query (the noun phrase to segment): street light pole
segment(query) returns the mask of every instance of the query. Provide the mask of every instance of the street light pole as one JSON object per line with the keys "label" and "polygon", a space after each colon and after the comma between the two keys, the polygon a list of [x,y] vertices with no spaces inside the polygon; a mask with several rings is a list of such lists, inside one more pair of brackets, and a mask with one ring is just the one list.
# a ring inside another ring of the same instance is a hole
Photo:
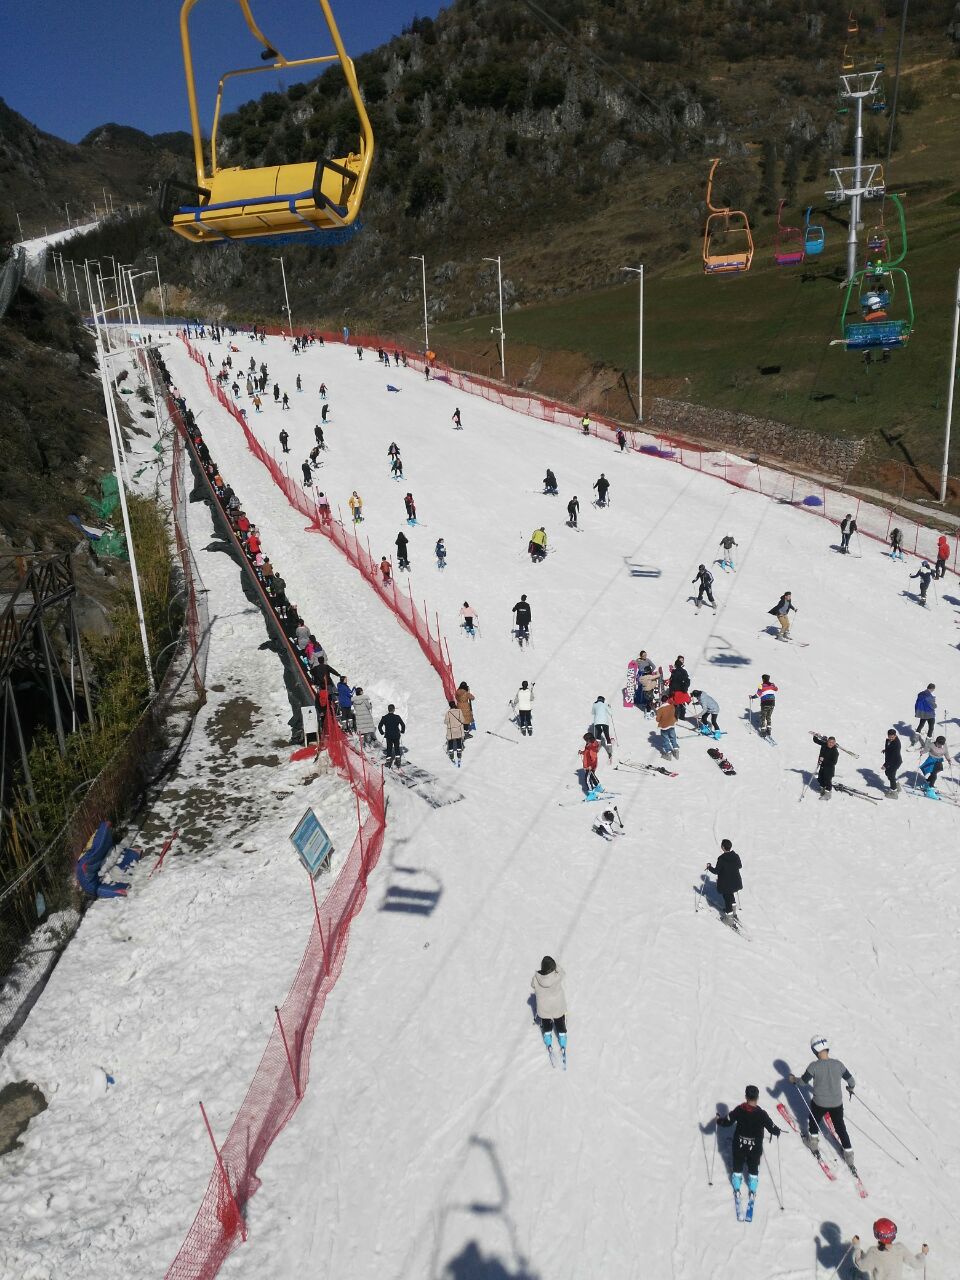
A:
{"label": "street light pole", "polygon": [[498,273],[499,315],[499,329],[491,331],[499,333],[500,343],[501,365],[501,376],[505,381],[505,336],[503,322],[503,304],[502,271],[501,256],[494,257],[484,257],[483,261],[496,262]]}
{"label": "street light pole", "polygon": [[429,349],[429,339],[426,284],[425,265],[425,255],[409,255],[410,259],[421,262],[422,275],[423,314],[424,334],[424,351],[425,355]]}
{"label": "street light pole", "polygon": [[637,420],[638,424],[643,422],[643,341],[644,319],[644,265],[637,268],[631,267],[621,267],[622,271],[630,272],[638,275],[639,293],[638,341],[638,387]]}
{"label": "street light pole", "polygon": [[163,290],[159,269],[159,264],[157,255],[152,255],[153,259],[155,263],[162,317],[162,321],[164,325],[166,324],[164,299]]}
{"label": "street light pole", "polygon": [[292,341],[293,333],[292,319],[285,272],[284,260],[282,255],[273,260],[280,262],[281,268],[283,285],[288,322],[289,334]]}
{"label": "street light pole", "polygon": [[960,325],[960,271],[958,269],[954,311],[948,393],[945,429],[944,452],[941,473],[941,481],[939,501],[941,505],[946,503],[949,474],[949,455],[954,395],[957,371],[958,329]]}

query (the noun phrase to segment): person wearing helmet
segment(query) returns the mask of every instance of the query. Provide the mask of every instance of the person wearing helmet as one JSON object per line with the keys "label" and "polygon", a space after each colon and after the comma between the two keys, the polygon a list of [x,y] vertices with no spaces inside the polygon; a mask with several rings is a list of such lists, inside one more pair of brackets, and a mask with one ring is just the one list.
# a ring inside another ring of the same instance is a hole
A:
{"label": "person wearing helmet", "polygon": [[884,302],[879,292],[875,291],[870,291],[861,298],[861,309],[865,321],[870,323],[888,319]]}
{"label": "person wearing helmet", "polygon": [[716,1124],[721,1127],[736,1126],[733,1145],[731,1182],[738,1204],[738,1215],[744,1163],[747,1167],[747,1182],[749,1195],[751,1202],[757,1191],[760,1160],[762,1155],[764,1132],[779,1137],[781,1130],[773,1122],[769,1114],[758,1105],[759,1089],[754,1085],[746,1085],[745,1100],[725,1116],[716,1115]]}
{"label": "person wearing helmet", "polygon": [[699,583],[699,592],[695,599],[698,610],[701,606],[705,596],[712,607],[716,610],[716,604],[712,590],[714,578],[711,572],[701,563],[693,580],[691,580],[692,584]]}
{"label": "person wearing helmet", "polygon": [[919,599],[922,606],[927,607],[927,602],[926,598],[933,572],[928,562],[925,559],[916,573],[910,575],[910,579],[919,579]]}
{"label": "person wearing helmet", "polygon": [[539,970],[532,976],[531,987],[535,993],[536,1011],[545,1045],[552,1058],[552,1048],[553,1030],[557,1032],[561,1055],[565,1067],[566,1063],[567,1029],[566,1024],[567,1000],[563,986],[564,970],[558,966],[551,956],[543,956]]}
{"label": "person wearing helmet", "polygon": [[618,811],[608,809],[603,811],[601,818],[592,827],[593,832],[599,835],[604,839],[609,841],[616,837],[624,834],[622,821],[620,820]]}
{"label": "person wearing helmet", "polygon": [[861,1249],[859,1236],[853,1235],[853,1264],[873,1280],[901,1280],[904,1264],[917,1271],[924,1266],[925,1258],[929,1251],[928,1246],[925,1242],[917,1255],[911,1254],[905,1245],[895,1241],[897,1230],[896,1224],[888,1218],[880,1218],[873,1223],[874,1236],[878,1243],[865,1251]]}
{"label": "person wearing helmet", "polygon": [[[829,1042],[823,1035],[813,1036],[810,1046],[816,1056],[799,1079],[801,1083],[812,1084],[808,1138],[803,1141],[815,1155],[819,1156],[819,1137],[824,1116],[828,1116],[843,1149],[844,1160],[855,1175],[854,1155],[843,1117],[842,1092],[842,1081],[846,1081],[848,1096],[852,1097],[855,1086],[854,1077],[840,1060],[829,1058]],[[788,1077],[792,1084],[798,1084],[798,1078],[792,1074]]]}

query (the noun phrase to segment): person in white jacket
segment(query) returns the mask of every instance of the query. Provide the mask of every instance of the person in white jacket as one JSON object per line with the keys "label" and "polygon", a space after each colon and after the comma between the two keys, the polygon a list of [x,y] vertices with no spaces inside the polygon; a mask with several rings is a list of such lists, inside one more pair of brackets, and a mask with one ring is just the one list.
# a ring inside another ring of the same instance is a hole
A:
{"label": "person in white jacket", "polygon": [[609,759],[612,760],[611,726],[611,715],[609,707],[606,703],[604,696],[599,694],[592,708],[592,721],[594,737],[602,744]]}
{"label": "person in white jacket", "polygon": [[532,735],[532,704],[534,697],[534,691],[535,681],[532,685],[524,679],[510,705],[518,712],[517,724],[522,735]]}
{"label": "person in white jacket", "polygon": [[895,1241],[897,1225],[887,1218],[880,1218],[873,1224],[873,1231],[878,1243],[865,1251],[860,1248],[859,1236],[853,1235],[853,1262],[855,1267],[874,1280],[902,1280],[904,1263],[915,1271],[924,1266],[926,1256],[929,1252],[928,1245],[924,1243],[919,1253],[915,1255],[903,1244]]}
{"label": "person in white jacket", "polygon": [[531,987],[535,994],[537,1016],[539,1020],[545,1046],[551,1051],[553,1030],[557,1032],[561,1053],[565,1056],[567,1037],[566,1021],[567,1003],[563,984],[564,972],[551,956],[543,956],[539,970],[532,976]]}

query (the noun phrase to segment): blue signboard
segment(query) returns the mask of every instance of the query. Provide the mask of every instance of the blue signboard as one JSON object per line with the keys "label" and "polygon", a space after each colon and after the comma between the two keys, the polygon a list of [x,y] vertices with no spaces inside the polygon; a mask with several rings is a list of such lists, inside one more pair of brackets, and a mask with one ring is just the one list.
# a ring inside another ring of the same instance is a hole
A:
{"label": "blue signboard", "polygon": [[308,808],[291,834],[290,838],[307,870],[314,878],[328,866],[330,858],[334,850],[331,840],[317,818],[312,808]]}

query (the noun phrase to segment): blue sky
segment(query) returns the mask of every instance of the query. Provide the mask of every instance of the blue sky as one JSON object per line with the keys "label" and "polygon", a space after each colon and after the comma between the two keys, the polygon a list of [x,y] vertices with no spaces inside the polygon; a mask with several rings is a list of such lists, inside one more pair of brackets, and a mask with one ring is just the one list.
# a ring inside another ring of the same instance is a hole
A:
{"label": "blue sky", "polygon": [[[3,33],[6,51],[0,94],[9,105],[45,131],[75,142],[96,126],[111,121],[152,133],[188,128],[179,32],[180,0],[8,0],[3,6]],[[210,101],[221,71],[258,63],[258,47],[249,35],[234,0],[201,0],[190,19],[199,88],[208,88]],[[439,0],[332,0],[332,8],[349,54],[355,56],[388,40],[418,15],[434,17],[441,7]],[[332,52],[317,0],[254,0],[250,7],[265,33],[290,58]],[[276,87],[270,75],[259,77],[258,91]],[[233,104],[258,93],[237,91]]]}

